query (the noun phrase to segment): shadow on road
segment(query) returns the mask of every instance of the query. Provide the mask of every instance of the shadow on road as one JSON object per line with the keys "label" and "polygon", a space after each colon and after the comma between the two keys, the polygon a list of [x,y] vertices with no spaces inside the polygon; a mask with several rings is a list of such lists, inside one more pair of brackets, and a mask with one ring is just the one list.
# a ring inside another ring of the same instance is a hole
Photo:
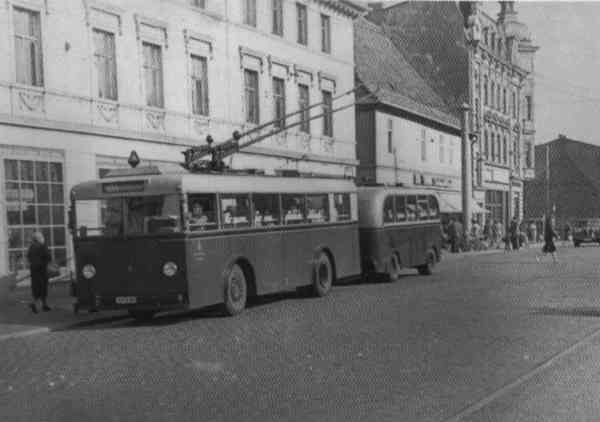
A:
{"label": "shadow on road", "polygon": [[588,307],[558,307],[545,306],[533,309],[535,314],[550,315],[569,316],[592,317],[600,317],[600,308]]}

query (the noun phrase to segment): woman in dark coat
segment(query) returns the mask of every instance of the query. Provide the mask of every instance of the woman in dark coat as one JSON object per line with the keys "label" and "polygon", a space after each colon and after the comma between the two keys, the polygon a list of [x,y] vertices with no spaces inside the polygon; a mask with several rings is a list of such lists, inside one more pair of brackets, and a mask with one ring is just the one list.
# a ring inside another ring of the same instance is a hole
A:
{"label": "woman in dark coat", "polygon": [[[551,253],[554,262],[557,262],[556,247],[554,243],[554,239],[559,237],[558,236],[554,229],[553,218],[547,217],[545,222],[544,233],[544,245],[542,251],[544,254]],[[539,262],[539,257],[537,257],[537,258]]]}
{"label": "woman in dark coat", "polygon": [[50,309],[46,302],[48,286],[48,271],[47,267],[51,260],[51,255],[45,243],[43,234],[39,232],[35,232],[32,238],[32,242],[27,252],[27,256],[30,266],[31,286],[33,301],[30,306],[34,313],[38,313],[36,302],[40,300],[43,311],[49,311]]}

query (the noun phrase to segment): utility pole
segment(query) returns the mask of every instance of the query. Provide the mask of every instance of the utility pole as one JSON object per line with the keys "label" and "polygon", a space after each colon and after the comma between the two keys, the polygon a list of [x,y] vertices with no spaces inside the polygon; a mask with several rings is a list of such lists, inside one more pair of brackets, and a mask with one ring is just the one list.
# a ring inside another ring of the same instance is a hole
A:
{"label": "utility pole", "polygon": [[471,158],[471,143],[469,133],[469,113],[471,109],[468,104],[464,104],[461,108],[462,114],[462,139],[461,146],[462,190],[462,205],[464,229],[465,233],[471,233],[472,201],[472,178],[471,167],[472,163]]}
{"label": "utility pole", "polygon": [[550,202],[549,181],[550,177],[549,156],[549,143],[546,143],[545,154],[545,173],[546,177],[545,179],[546,185],[545,194],[546,192],[545,205],[545,215],[551,215],[549,214],[550,208]]}

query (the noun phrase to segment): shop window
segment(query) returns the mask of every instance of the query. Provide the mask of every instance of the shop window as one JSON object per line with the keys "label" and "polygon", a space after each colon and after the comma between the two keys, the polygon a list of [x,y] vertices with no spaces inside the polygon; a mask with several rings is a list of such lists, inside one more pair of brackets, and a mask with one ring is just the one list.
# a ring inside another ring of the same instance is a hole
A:
{"label": "shop window", "polygon": [[40,231],[44,235],[46,243],[51,253],[53,261],[62,266],[66,265],[66,237],[63,171],[62,163],[42,161],[4,159],[5,173],[5,192],[8,241],[9,271],[15,271],[27,268],[26,253],[34,231]]}

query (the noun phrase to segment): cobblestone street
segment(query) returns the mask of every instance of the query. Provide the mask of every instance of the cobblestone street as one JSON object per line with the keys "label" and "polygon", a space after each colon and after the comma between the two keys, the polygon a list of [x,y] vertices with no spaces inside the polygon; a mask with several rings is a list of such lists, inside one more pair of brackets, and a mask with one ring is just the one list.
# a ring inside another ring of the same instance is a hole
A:
{"label": "cobblestone street", "polygon": [[[598,377],[598,368],[592,356],[599,340],[593,337],[571,351],[590,355],[585,359],[569,360],[570,351],[550,362],[533,385],[528,374],[549,359],[600,329],[600,287],[597,281],[597,247],[561,249],[560,263],[536,262],[533,249],[513,254],[498,253],[447,257],[431,277],[419,276],[410,271],[396,283],[354,284],[338,286],[323,300],[295,294],[264,298],[240,316],[228,319],[211,309],[180,315],[165,315],[146,325],[127,319],[81,323],[65,330],[0,341],[3,358],[0,370],[0,419],[13,421],[112,420],[229,420],[374,420],[444,421],[458,414],[466,420],[533,420],[525,413],[511,412],[513,404],[527,407],[527,398],[544,407],[546,420],[563,420],[551,400],[537,401],[535,395],[573,386],[543,374],[557,371],[565,376]],[[593,382],[577,384],[583,394],[592,394]],[[571,365],[578,371],[570,375]]]}

